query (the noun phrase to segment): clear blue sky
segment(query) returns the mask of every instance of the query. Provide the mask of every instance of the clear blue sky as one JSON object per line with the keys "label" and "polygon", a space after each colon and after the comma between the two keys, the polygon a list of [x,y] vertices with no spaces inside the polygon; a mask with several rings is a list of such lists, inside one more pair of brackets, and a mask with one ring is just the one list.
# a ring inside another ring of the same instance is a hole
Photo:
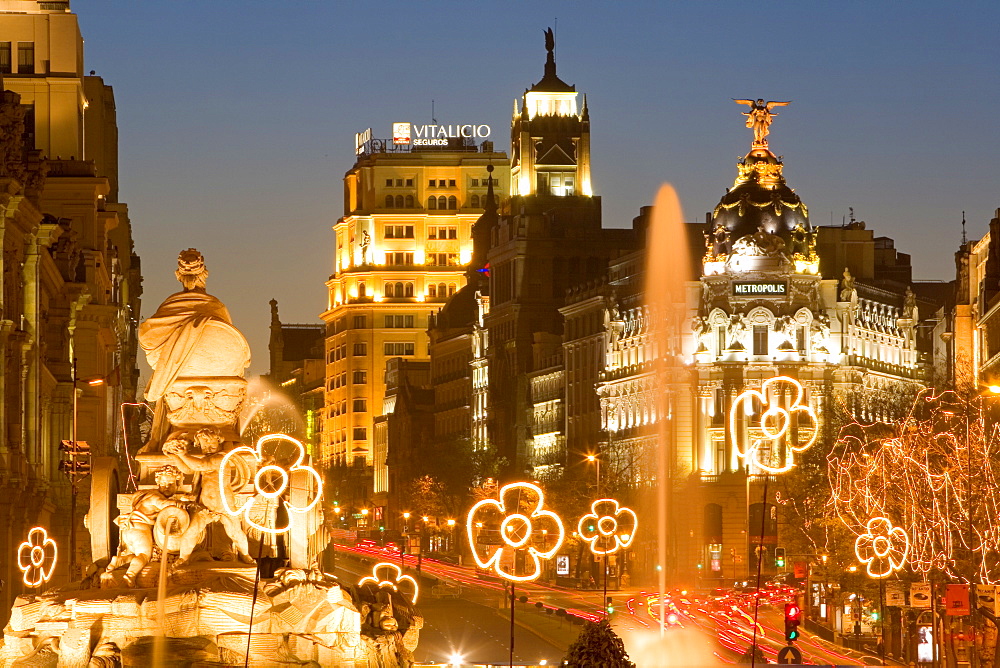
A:
{"label": "clear blue sky", "polygon": [[688,220],[703,219],[735,177],[735,160],[748,150],[751,135],[731,98],[793,100],[772,126],[771,148],[785,158],[787,179],[809,206],[813,224],[839,223],[852,205],[857,216],[913,257],[916,278],[951,279],[962,210],[966,210],[971,238],[981,236],[1000,201],[997,120],[1000,115],[1000,3],[820,2],[323,2],[72,0],[84,34],[86,64],[115,88],[120,131],[121,198],[129,204],[145,277],[144,318],[177,286],[172,276],[177,250],[193,246],[205,252],[210,269],[209,290],[225,301],[254,348],[253,372],[266,372],[268,300],[275,297],[285,322],[316,322],[326,303],[324,281],[332,269],[332,225],[342,211],[341,175],[353,164],[353,134],[370,126],[382,137],[396,120],[429,122],[432,98],[439,121],[488,123],[499,148],[508,150],[511,101],[541,77],[544,60],[543,29],[557,21],[557,58],[560,77],[587,95],[591,111],[595,192],[603,196],[605,226],[626,226],[664,180],[676,185]]}

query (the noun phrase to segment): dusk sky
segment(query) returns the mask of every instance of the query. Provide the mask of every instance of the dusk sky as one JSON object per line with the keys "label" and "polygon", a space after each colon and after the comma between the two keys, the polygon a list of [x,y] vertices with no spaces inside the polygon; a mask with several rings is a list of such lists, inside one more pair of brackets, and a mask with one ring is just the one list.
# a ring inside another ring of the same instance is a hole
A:
{"label": "dusk sky", "polygon": [[951,280],[964,209],[970,237],[981,237],[1000,202],[997,120],[1000,116],[1000,3],[858,2],[321,2],[72,0],[85,40],[85,70],[94,70],[114,87],[120,132],[121,199],[128,203],[144,275],[143,318],[179,286],[173,276],[178,250],[194,246],[204,253],[211,273],[208,290],[224,301],[254,350],[253,373],[267,372],[268,300],[276,298],[284,322],[317,323],[326,305],[325,280],[333,269],[332,226],[342,211],[342,174],[352,166],[354,133],[371,127],[375,137],[389,137],[392,121],[431,122],[432,99],[439,123],[488,123],[497,149],[508,151],[512,101],[543,75],[545,27],[556,26],[558,75],[588,97],[592,124],[594,190],[603,198],[604,226],[628,226],[641,206],[650,204],[662,181],[677,187],[688,220],[703,220],[735,177],[735,160],[748,151],[752,137],[731,97],[794,101],[774,121],[769,147],[785,159],[785,177],[808,205],[813,225],[839,224],[853,205],[856,216],[913,257],[915,278]]}

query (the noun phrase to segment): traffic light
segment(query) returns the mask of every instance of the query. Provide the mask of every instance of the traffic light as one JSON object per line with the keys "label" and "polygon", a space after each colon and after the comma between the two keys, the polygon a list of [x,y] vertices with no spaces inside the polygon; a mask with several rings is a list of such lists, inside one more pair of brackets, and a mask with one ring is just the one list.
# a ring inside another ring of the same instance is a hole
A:
{"label": "traffic light", "polygon": [[785,568],[785,556],[786,552],[785,548],[781,547],[775,547],[775,568]]}
{"label": "traffic light", "polygon": [[71,480],[75,482],[89,474],[91,469],[91,465],[90,461],[91,453],[89,443],[82,441],[62,440],[58,449],[66,453],[67,458],[59,462],[59,470],[67,475]]}
{"label": "traffic light", "polygon": [[614,610],[613,600],[610,596],[606,598],[606,611],[608,615],[613,614]]}
{"label": "traffic light", "polygon": [[786,641],[791,642],[799,638],[800,633],[798,629],[801,622],[801,610],[796,603],[787,603],[784,609],[785,637]]}

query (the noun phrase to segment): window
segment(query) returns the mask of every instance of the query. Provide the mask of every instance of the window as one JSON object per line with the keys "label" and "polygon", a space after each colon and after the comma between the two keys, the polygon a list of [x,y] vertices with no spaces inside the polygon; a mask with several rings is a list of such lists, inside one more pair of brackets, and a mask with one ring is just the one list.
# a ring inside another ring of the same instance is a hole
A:
{"label": "window", "polygon": [[352,408],[354,412],[367,412],[367,403],[365,398],[353,398],[353,404]]}
{"label": "window", "polygon": [[768,325],[753,325],[753,355],[768,355]]}
{"label": "window", "polygon": [[386,315],[384,318],[384,328],[413,328],[415,325],[415,319],[414,315]]}
{"label": "window", "polygon": [[385,184],[387,187],[391,187],[393,184],[393,180],[391,179],[386,179],[386,183]]}
{"label": "window", "polygon": [[447,293],[447,287],[445,283],[439,283],[437,288],[438,290],[438,298],[442,298],[446,297]]}
{"label": "window", "polygon": [[480,204],[479,196],[474,194],[471,198],[471,207],[474,208],[479,208]]}
{"label": "window", "polygon": [[806,326],[799,326],[796,331],[796,347],[799,352],[805,353],[806,349]]}
{"label": "window", "polygon": [[358,294],[359,298],[366,298],[366,284],[363,282],[359,282],[358,287]]}
{"label": "window", "polygon": [[384,286],[383,295],[388,298],[394,297],[394,284],[390,282],[386,282]]}
{"label": "window", "polygon": [[353,346],[353,356],[367,356],[367,346],[365,342],[356,342]]}
{"label": "window", "polygon": [[405,184],[408,187],[413,187],[414,182],[413,179],[406,179]]}
{"label": "window", "polygon": [[433,299],[437,297],[437,290],[435,284],[430,284],[427,289],[427,293],[428,297]]}
{"label": "window", "polygon": [[390,252],[385,254],[386,261],[386,265],[403,266],[412,265],[414,261],[414,252]]}
{"label": "window", "polygon": [[414,287],[412,282],[407,282],[404,286],[404,291],[403,296],[405,297],[412,298],[414,295]]}
{"label": "window", "polygon": [[387,195],[385,198],[385,207],[388,208],[392,208],[393,206],[394,199],[391,195]]}
{"label": "window", "polygon": [[352,380],[353,384],[367,384],[367,371],[362,369],[358,369],[353,371]]}
{"label": "window", "polygon": [[537,175],[538,181],[538,192],[544,194],[549,194],[557,196],[570,196],[575,194],[575,175],[571,173],[542,172]]}
{"label": "window", "polygon": [[366,427],[353,427],[353,440],[366,440],[367,436]]}
{"label": "window", "polygon": [[398,187],[402,187],[403,185],[403,180],[401,179],[396,179],[395,184]]}
{"label": "window", "polygon": [[430,180],[429,181],[429,187],[435,187],[436,185],[436,180],[432,179]]}
{"label": "window", "polygon": [[384,229],[384,238],[389,239],[395,238],[394,226],[387,225]]}
{"label": "window", "polygon": [[726,337],[727,333],[727,329],[724,325],[717,327],[717,345],[719,354],[722,354],[727,348],[727,342]]}
{"label": "window", "polygon": [[353,318],[353,329],[367,329],[366,319],[366,315],[355,315]]}
{"label": "window", "polygon": [[455,187],[456,185],[456,180],[452,179],[448,182],[449,187]]}
{"label": "window", "polygon": [[387,356],[411,356],[415,354],[415,344],[411,342],[386,342],[384,345],[384,354]]}
{"label": "window", "polygon": [[34,46],[34,42],[18,42],[18,73],[25,74],[33,74],[35,71]]}
{"label": "window", "polygon": [[12,55],[11,42],[0,42],[0,73],[4,74],[12,72]]}
{"label": "window", "polygon": [[457,228],[455,227],[449,227],[448,230],[448,238],[451,239],[457,239]]}
{"label": "window", "polygon": [[449,196],[448,199],[448,208],[452,210],[458,209],[457,208],[457,198],[454,196]]}
{"label": "window", "polygon": [[447,198],[442,195],[437,198],[438,209],[443,210],[447,209]]}
{"label": "window", "polygon": [[436,210],[437,208],[437,201],[436,197],[432,196],[431,195],[428,199],[428,204],[427,208],[430,210]]}
{"label": "window", "polygon": [[456,291],[456,284],[452,283],[448,285],[448,296],[450,297],[454,295]]}
{"label": "window", "polygon": [[407,195],[405,199],[405,208],[413,208],[414,206],[414,199],[413,195]]}
{"label": "window", "polygon": [[395,207],[398,208],[403,208],[404,202],[404,197],[401,195],[397,195],[395,198]]}

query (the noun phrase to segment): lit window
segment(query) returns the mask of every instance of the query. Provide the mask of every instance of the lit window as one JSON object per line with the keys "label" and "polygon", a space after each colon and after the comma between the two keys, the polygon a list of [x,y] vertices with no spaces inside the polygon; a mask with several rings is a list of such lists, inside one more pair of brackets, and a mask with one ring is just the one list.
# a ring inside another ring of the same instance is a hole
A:
{"label": "lit window", "polygon": [[18,42],[18,73],[23,74],[33,74],[35,71],[34,46],[34,42]]}
{"label": "lit window", "polygon": [[389,283],[385,283],[383,293],[385,297],[390,298],[394,296],[393,291],[393,283]]}
{"label": "lit window", "polygon": [[365,398],[355,398],[353,401],[353,412],[367,412],[367,403]]}
{"label": "lit window", "polygon": [[768,354],[768,325],[754,325],[753,330],[753,355],[764,355]]}
{"label": "lit window", "polygon": [[448,230],[448,238],[451,239],[457,239],[457,228],[455,227],[449,227]]}
{"label": "lit window", "polygon": [[428,297],[433,299],[437,297],[437,292],[436,285],[431,283],[428,287]]}
{"label": "lit window", "polygon": [[360,370],[354,370],[352,376],[353,384],[367,384],[367,371],[362,369]]}

